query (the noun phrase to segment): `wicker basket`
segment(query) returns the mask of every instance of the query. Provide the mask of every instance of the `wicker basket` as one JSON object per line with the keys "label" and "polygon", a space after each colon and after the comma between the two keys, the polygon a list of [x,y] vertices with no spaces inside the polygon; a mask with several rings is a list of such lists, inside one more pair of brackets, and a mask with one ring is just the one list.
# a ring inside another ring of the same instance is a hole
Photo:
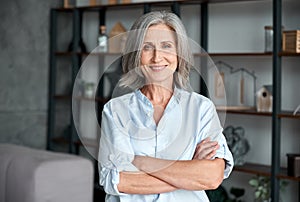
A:
{"label": "wicker basket", "polygon": [[300,53],[300,30],[294,30],[290,31],[283,31],[283,45],[282,50],[285,52],[296,53]]}

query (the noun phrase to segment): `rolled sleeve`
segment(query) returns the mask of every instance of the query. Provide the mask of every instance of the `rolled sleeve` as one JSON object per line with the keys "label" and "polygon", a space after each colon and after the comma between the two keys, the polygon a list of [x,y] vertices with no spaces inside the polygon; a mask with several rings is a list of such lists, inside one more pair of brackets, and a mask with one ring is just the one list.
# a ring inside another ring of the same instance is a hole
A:
{"label": "rolled sleeve", "polygon": [[206,110],[203,114],[201,119],[202,125],[200,132],[202,138],[200,139],[204,139],[209,136],[211,141],[217,141],[220,146],[220,148],[218,149],[214,158],[220,158],[224,159],[226,164],[225,166],[224,175],[224,179],[228,178],[233,169],[234,163],[232,154],[228,147],[226,139],[222,132],[224,130],[223,129],[220,123],[215,107],[212,102],[209,101],[206,106]]}
{"label": "rolled sleeve", "polygon": [[99,152],[98,158],[99,166],[99,182],[103,187],[106,193],[112,195],[125,195],[127,194],[120,193],[117,187],[119,180],[120,176],[119,172],[124,171],[137,171],[138,169],[131,163],[134,158],[134,154],[133,150],[131,146],[130,139],[126,132],[126,128],[122,127],[122,123],[117,123],[117,117],[114,117],[111,109],[107,105],[103,111],[102,115],[101,132]]}
{"label": "rolled sleeve", "polygon": [[100,185],[102,185],[104,189],[107,194],[116,195],[121,195],[123,194],[119,192],[117,186],[119,183],[119,173],[118,171],[114,169],[110,169],[100,166],[99,171],[100,169]]}
{"label": "rolled sleeve", "polygon": [[221,158],[225,160],[225,166],[224,175],[224,179],[228,178],[230,174],[232,171],[234,165],[233,158],[233,157],[226,143],[220,144],[219,142],[220,146],[220,149],[218,149],[216,154],[215,157],[216,158]]}

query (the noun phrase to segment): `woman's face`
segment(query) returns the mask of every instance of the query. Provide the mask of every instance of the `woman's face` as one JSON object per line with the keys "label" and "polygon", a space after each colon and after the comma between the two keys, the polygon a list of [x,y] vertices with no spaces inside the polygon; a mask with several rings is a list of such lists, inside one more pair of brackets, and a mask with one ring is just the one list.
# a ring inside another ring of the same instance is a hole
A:
{"label": "woman's face", "polygon": [[176,39],[175,32],[168,26],[164,24],[159,24],[157,25],[150,26],[146,33],[146,35],[142,46],[141,55],[141,65],[142,71],[145,77],[148,84],[154,83],[161,84],[173,84],[173,75],[177,67],[178,62],[177,58],[177,54]]}

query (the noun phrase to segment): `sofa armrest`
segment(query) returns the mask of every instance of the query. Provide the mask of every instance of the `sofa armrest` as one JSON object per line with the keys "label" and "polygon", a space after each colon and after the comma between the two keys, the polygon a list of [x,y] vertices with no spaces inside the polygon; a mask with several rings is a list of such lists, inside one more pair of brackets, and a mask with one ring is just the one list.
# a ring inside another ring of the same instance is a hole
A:
{"label": "sofa armrest", "polygon": [[93,202],[93,196],[94,172],[93,163],[89,160],[78,156],[67,154],[34,149],[28,148],[21,146],[6,144],[0,144],[0,202],[52,202],[64,202],[68,201],[77,202]]}

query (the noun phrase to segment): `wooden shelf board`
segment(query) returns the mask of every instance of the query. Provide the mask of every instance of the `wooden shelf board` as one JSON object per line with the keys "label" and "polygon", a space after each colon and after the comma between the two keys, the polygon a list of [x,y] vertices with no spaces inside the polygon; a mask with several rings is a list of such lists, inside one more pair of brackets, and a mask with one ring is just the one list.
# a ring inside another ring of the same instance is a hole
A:
{"label": "wooden shelf board", "polygon": [[[116,8],[128,7],[129,8],[135,8],[139,7],[142,8],[145,4],[153,6],[169,6],[171,5],[175,2],[171,0],[162,1],[144,2],[127,3],[115,4],[110,4],[90,6],[73,7],[67,8],[62,8],[64,7],[59,8],[55,8],[56,11],[64,11],[69,12],[75,9],[78,9],[90,11],[96,11],[107,8],[113,9]],[[188,5],[192,4],[193,5],[197,5],[203,3],[219,3],[238,2],[259,2],[268,1],[266,0],[177,0],[175,1],[181,5]]]}
{"label": "wooden shelf board", "polygon": [[88,53],[78,53],[76,54],[83,55],[92,55],[99,56],[103,55],[108,56],[121,56],[122,53],[114,53],[108,52],[104,53],[98,52],[100,53],[96,52],[92,52]]}
{"label": "wooden shelf board", "polygon": [[249,163],[245,163],[244,165],[240,166],[234,166],[234,170],[236,171],[243,172],[247,173],[260,175],[267,176],[271,176],[271,170],[270,166],[257,164]]}
{"label": "wooden shelf board", "polygon": [[300,119],[300,113],[298,113],[294,115],[293,116],[293,112],[291,111],[282,111],[279,115],[278,113],[278,117],[283,118],[299,119]]}
{"label": "wooden shelf board", "polygon": [[280,52],[279,55],[280,56],[289,56],[293,57],[294,56],[298,56],[299,58],[300,54],[300,53],[284,52]]}
{"label": "wooden shelf board", "polygon": [[[272,56],[272,53],[266,52],[225,52],[222,52],[218,53],[193,53],[193,55],[198,57],[203,56],[219,57],[225,56],[228,57],[232,56],[234,57],[239,56],[243,57],[252,56],[259,56],[257,57],[264,56]],[[63,51],[57,51],[56,50],[55,55],[60,56],[70,56],[74,54],[81,55],[85,55],[83,56],[90,55],[120,55],[123,53],[108,53],[110,52],[105,53],[87,52],[81,52]],[[298,57],[296,56],[300,57],[300,53],[293,53],[285,52],[281,52],[280,51],[279,56],[289,56],[294,57],[292,56]]]}
{"label": "wooden shelf board", "polygon": [[63,137],[58,137],[60,136],[56,137],[53,137],[51,140],[56,143],[61,144],[69,144],[69,140]]}
{"label": "wooden shelf board", "polygon": [[109,53],[111,52],[102,53],[98,52],[100,53],[94,52],[80,52],[64,51],[66,52],[62,51],[57,51],[56,50],[55,55],[60,56],[72,56],[74,54],[84,56],[92,55],[99,56],[118,56],[122,54],[120,53]]}
{"label": "wooden shelf board", "polygon": [[79,140],[75,141],[75,144],[79,146],[83,146],[94,147],[98,148],[99,144],[99,141],[97,139],[87,138],[82,138],[84,137],[80,138]]}
{"label": "wooden shelf board", "polygon": [[[243,108],[244,107],[239,108],[239,106],[234,106],[230,107],[230,106],[227,108],[223,107],[219,107],[217,106],[216,108],[218,112],[224,113],[237,114],[251,115],[264,116],[272,116],[272,112],[259,112],[254,108],[247,109],[247,107]],[[300,114],[298,113],[295,115],[294,116],[292,111],[283,111],[277,116],[280,118],[285,118],[300,119]]]}
{"label": "wooden shelf board", "polygon": [[220,112],[224,113],[237,114],[253,115],[262,116],[272,116],[272,113],[270,112],[260,112],[256,111],[256,109],[255,108],[247,109],[248,108],[242,109],[235,108],[237,109],[235,109],[232,107],[227,108],[227,109],[223,107],[219,108],[217,106],[217,111]]}
{"label": "wooden shelf board", "polygon": [[[94,101],[102,103],[105,103],[109,101],[111,99],[109,98],[97,97],[93,98],[85,97],[81,96],[79,97],[75,97],[75,99],[80,100],[90,101]],[[68,100],[72,99],[72,96],[70,95],[55,95],[54,98],[60,100]]]}
{"label": "wooden shelf board", "polygon": [[85,97],[81,96],[83,97],[77,97],[74,99],[80,100],[93,101],[102,102],[100,103],[105,103],[109,101],[111,99],[109,98],[105,98],[99,97],[93,98]]}
{"label": "wooden shelf board", "polygon": [[264,56],[272,56],[272,53],[266,52],[235,52],[237,53],[233,52],[231,53],[208,53],[209,55],[213,57],[222,56],[227,56],[225,57],[232,56],[256,56],[254,57],[259,56],[257,57]]}
{"label": "wooden shelf board", "polygon": [[[267,165],[256,164],[252,163],[245,163],[244,165],[240,166],[235,166],[234,169],[235,171],[248,173],[251,174],[266,176],[271,176],[271,167]],[[300,177],[296,177],[290,176],[287,175],[287,169],[285,168],[280,168],[280,172],[277,176],[277,178],[282,179],[284,179],[296,181],[300,181]]]}
{"label": "wooden shelf board", "polygon": [[54,52],[55,55],[60,56],[72,56],[73,53],[71,52],[55,51],[57,52]]}
{"label": "wooden shelf board", "polygon": [[71,95],[54,95],[54,98],[60,100],[70,100],[71,99]]}

